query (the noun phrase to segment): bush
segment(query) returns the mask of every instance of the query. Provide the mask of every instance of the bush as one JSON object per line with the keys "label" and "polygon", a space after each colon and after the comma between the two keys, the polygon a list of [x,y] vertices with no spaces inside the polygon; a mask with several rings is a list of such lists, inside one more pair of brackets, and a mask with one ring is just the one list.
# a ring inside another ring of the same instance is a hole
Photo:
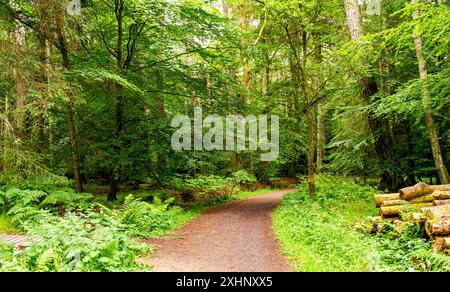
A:
{"label": "bush", "polygon": [[182,179],[174,179],[171,183],[172,188],[180,193],[180,198],[182,202],[204,201],[213,199],[224,196],[229,195],[233,192],[233,184],[232,179],[218,176],[200,176],[196,178]]}
{"label": "bush", "polygon": [[45,199],[41,202],[41,206],[46,207],[55,207],[58,209],[69,209],[78,208],[83,206],[87,206],[86,204],[92,201],[94,195],[87,193],[77,193],[72,190],[54,190],[48,194]]}
{"label": "bush", "polygon": [[182,212],[182,209],[178,207],[168,207],[173,200],[173,198],[167,200],[163,202],[156,199],[156,204],[150,204],[134,198],[132,194],[125,198],[125,202],[121,209],[115,211],[116,216],[123,226],[122,228],[123,232],[129,236],[143,238],[147,238],[158,232],[169,230],[177,223],[174,219],[178,214]]}
{"label": "bush", "polygon": [[11,221],[15,224],[19,225],[27,221],[38,221],[42,214],[39,210],[38,206],[40,202],[46,195],[46,193],[41,191],[35,190],[20,190],[16,188],[11,188],[2,194],[0,194],[2,197],[3,207],[4,211],[7,210],[7,215],[11,217]]}
{"label": "bush", "polygon": [[232,174],[232,178],[233,182],[237,185],[247,185],[252,184],[257,182],[257,180],[255,176],[250,174],[246,171],[245,170],[241,170],[237,172],[235,172]]}

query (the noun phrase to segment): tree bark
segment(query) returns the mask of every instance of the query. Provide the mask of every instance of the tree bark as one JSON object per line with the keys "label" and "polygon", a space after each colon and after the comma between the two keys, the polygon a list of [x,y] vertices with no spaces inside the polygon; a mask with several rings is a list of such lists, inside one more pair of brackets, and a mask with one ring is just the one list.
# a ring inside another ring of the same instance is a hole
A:
{"label": "tree bark", "polygon": [[[249,59],[246,49],[247,51],[248,40],[244,38],[243,43],[243,47],[240,52],[240,56],[242,67],[242,76],[241,85],[242,91],[240,95],[241,101],[243,103],[247,103],[247,97],[250,81],[250,66]],[[249,26],[247,15],[247,10],[244,3],[239,6],[237,11],[240,25],[244,32],[248,32]],[[234,170],[237,171],[241,170],[245,168],[243,155],[241,152],[237,151],[234,156]]]}
{"label": "tree bark", "polygon": [[165,106],[164,99],[162,93],[163,90],[164,92],[164,79],[162,73],[158,68],[155,73],[156,77],[156,89],[157,93],[156,100],[156,105],[157,117],[160,118],[164,118],[165,116]]}
{"label": "tree bark", "polygon": [[[269,61],[270,63],[268,52],[266,45],[267,45],[265,37],[263,35],[262,42],[263,67],[262,74],[261,89],[261,93],[262,99],[266,106],[263,111],[263,114],[267,114],[268,96],[268,90],[270,79],[270,66]],[[268,161],[260,161],[258,166],[257,177],[260,182],[268,183],[269,181],[268,171],[269,163]]]}
{"label": "tree bark", "polygon": [[437,220],[431,220],[427,221],[425,227],[426,227],[426,231],[429,236],[443,236],[450,235],[450,219],[441,219]]}
{"label": "tree bark", "polygon": [[[291,56],[289,59],[290,66],[290,70],[291,80],[293,84],[298,85],[300,81],[299,80],[299,74],[297,66],[298,66],[293,57]],[[298,95],[294,95],[292,105],[294,109],[294,110],[297,114],[299,110],[299,100]]]}
{"label": "tree bark", "polygon": [[227,17],[229,17],[229,9],[227,4],[225,0],[223,0],[221,1],[222,7],[222,13]]}
{"label": "tree bark", "polygon": [[[123,94],[123,87],[119,84],[114,85],[114,89],[116,96],[116,107],[115,111],[116,125],[116,136],[119,142],[114,146],[116,154],[121,152],[121,136],[123,131],[124,121],[124,114],[125,102]],[[123,43],[123,9],[125,0],[116,0],[115,3],[115,13],[118,29],[117,33],[116,54],[117,70],[118,68],[119,72],[123,71],[124,61],[122,49]],[[108,201],[115,201],[117,198],[117,193],[119,190],[120,175],[119,171],[118,158],[113,158],[113,166],[110,172],[110,188],[109,193],[107,197]]]}
{"label": "tree bark", "polygon": [[314,157],[315,153],[315,133],[314,124],[311,101],[308,89],[306,72],[307,68],[307,64],[308,50],[307,46],[308,44],[307,32],[303,29],[301,37],[302,43],[302,58],[300,66],[301,70],[301,76],[302,80],[301,85],[302,92],[305,100],[306,110],[306,115],[308,131],[308,154],[307,161],[308,183],[309,195],[314,196],[316,192],[315,181]]}
{"label": "tree bark", "polygon": [[438,250],[443,250],[450,249],[450,236],[446,236],[448,237],[437,237],[435,240],[435,245],[437,245]]}
{"label": "tree bark", "polygon": [[[13,68],[15,82],[14,86],[16,97],[16,115],[15,113],[16,121],[16,133],[17,137],[21,140],[23,139],[25,134],[24,127],[24,109],[25,87],[25,79],[19,65],[19,68]],[[19,52],[20,52],[25,42],[25,27],[20,21],[16,20],[15,39],[16,45]],[[21,11],[17,10],[16,11],[17,14],[21,14]],[[20,65],[21,59],[19,56],[18,61]]]}
{"label": "tree bark", "polygon": [[374,195],[374,206],[377,208],[381,207],[385,201],[393,201],[400,200],[400,194],[398,193],[394,193],[392,194],[378,194]]}
{"label": "tree bark", "polygon": [[[426,79],[428,74],[427,70],[425,57],[423,51],[422,39],[420,33],[420,28],[417,24],[414,34],[414,40],[417,59],[418,61],[420,77],[423,81],[422,92],[422,97],[425,119],[435,164],[441,184],[446,184],[450,183],[450,177],[444,161],[437,131],[434,120],[431,105],[431,96]],[[417,20],[419,17],[419,11],[415,10],[413,13],[413,20]],[[418,0],[412,0],[412,4],[418,4]]]}
{"label": "tree bark", "polygon": [[380,212],[383,217],[396,217],[400,215],[400,214],[404,212],[408,212],[419,211],[421,208],[433,206],[433,203],[420,203],[416,204],[411,204],[395,206],[383,207],[380,208]]}
{"label": "tree bark", "polygon": [[[71,147],[72,164],[72,168],[74,176],[75,184],[75,188],[77,192],[83,192],[83,185],[81,175],[81,170],[79,157],[78,150],[78,143],[76,127],[74,117],[74,98],[72,93],[68,91],[67,98],[68,98],[66,110],[66,116],[68,127],[69,138]],[[56,27],[57,47],[61,54],[62,58],[62,65],[65,70],[68,71],[70,70],[69,57],[67,45],[64,35],[63,28],[63,22],[64,20],[62,15],[56,15]]]}
{"label": "tree bark", "polygon": [[323,169],[323,162],[325,154],[325,120],[326,112],[324,108],[324,105],[322,101],[317,102],[317,159],[316,170],[318,174],[321,174]]}
{"label": "tree bark", "polygon": [[[386,165],[389,162],[393,164],[394,155],[395,155],[393,148],[394,142],[392,137],[389,132],[384,129],[383,126],[388,124],[387,121],[377,118],[374,113],[370,110],[368,117],[368,122],[371,133],[375,136],[375,148],[382,170],[379,189],[383,190],[387,189],[393,193],[404,186],[404,180],[402,175],[393,171],[389,171]],[[361,16],[357,0],[344,0],[344,4],[347,17],[347,21],[350,32],[351,38],[354,42],[357,42],[363,34],[363,31],[361,23]],[[362,101],[367,104],[370,104],[370,98],[379,91],[375,78],[366,76],[360,77],[361,95]]]}
{"label": "tree bark", "polygon": [[38,112],[38,121],[37,125],[38,131],[37,138],[38,142],[37,143],[39,152],[44,152],[45,148],[45,114],[48,102],[49,97],[51,93],[50,88],[50,78],[51,66],[50,62],[51,54],[51,45],[48,39],[47,40],[44,36],[40,36],[41,61],[41,65],[43,69],[43,73],[41,79],[41,83],[45,84],[46,92],[46,96],[43,96],[38,102],[39,111]]}

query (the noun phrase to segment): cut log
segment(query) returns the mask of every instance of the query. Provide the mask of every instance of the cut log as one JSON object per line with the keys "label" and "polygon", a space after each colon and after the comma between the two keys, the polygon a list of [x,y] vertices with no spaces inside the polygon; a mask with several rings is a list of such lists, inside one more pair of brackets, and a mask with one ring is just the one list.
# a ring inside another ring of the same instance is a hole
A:
{"label": "cut log", "polygon": [[448,199],[446,200],[435,200],[434,203],[435,206],[441,206],[450,205],[450,200]]}
{"label": "cut log", "polygon": [[437,190],[432,193],[432,194],[434,198],[434,199],[439,200],[445,200],[450,199],[450,191],[441,191]]}
{"label": "cut log", "polygon": [[373,224],[386,223],[391,223],[396,220],[397,220],[401,219],[397,217],[385,218],[381,217],[383,216],[378,216],[374,217],[371,217],[369,218],[371,223]]}
{"label": "cut log", "polygon": [[430,187],[435,191],[439,191],[448,192],[450,191],[450,185],[435,185],[433,186]]}
{"label": "cut log", "polygon": [[388,201],[396,200],[400,200],[400,194],[398,193],[394,193],[392,194],[376,194],[374,197],[374,204],[376,208],[378,208],[382,206],[383,202]]}
{"label": "cut log", "polygon": [[424,223],[428,220],[426,214],[422,213],[418,213],[414,212],[415,213],[408,213],[405,219],[409,222],[413,224],[422,224]]}
{"label": "cut log", "polygon": [[411,204],[407,201],[401,200],[389,200],[387,201],[383,201],[381,206],[383,207],[396,206]]}
{"label": "cut log", "polygon": [[400,234],[404,233],[408,225],[407,224],[407,223],[401,220],[396,220],[393,222],[395,233],[396,231],[399,235]]}
{"label": "cut log", "polygon": [[448,237],[436,237],[435,240],[435,244],[438,248],[438,250],[443,250],[450,249],[450,236],[446,236]]}
{"label": "cut log", "polygon": [[428,220],[434,221],[442,219],[450,219],[450,205],[444,205],[442,206],[435,206],[427,208],[423,208],[422,210],[425,211]]}
{"label": "cut log", "polygon": [[394,217],[398,216],[402,213],[406,212],[410,212],[419,211],[420,209],[421,208],[426,207],[433,206],[433,203],[421,203],[417,204],[412,204],[396,206],[382,207],[380,208],[380,212],[382,216],[386,218],[389,217]]}
{"label": "cut log", "polygon": [[425,225],[426,227],[426,231],[429,236],[441,236],[450,235],[450,219],[440,219],[436,220],[431,220],[427,221]]}
{"label": "cut log", "polygon": [[415,203],[424,203],[433,202],[435,199],[435,197],[431,194],[423,196],[413,199],[412,199],[408,202]]}
{"label": "cut log", "polygon": [[408,201],[422,196],[430,194],[434,191],[432,187],[425,183],[421,182],[419,182],[419,183],[412,187],[408,187],[400,190],[399,192],[401,200],[408,200]]}
{"label": "cut log", "polygon": [[384,218],[380,216],[376,216],[378,217],[370,217],[371,227],[371,233],[382,233],[388,230],[389,225],[396,221],[400,220],[399,219],[398,217],[388,218]]}

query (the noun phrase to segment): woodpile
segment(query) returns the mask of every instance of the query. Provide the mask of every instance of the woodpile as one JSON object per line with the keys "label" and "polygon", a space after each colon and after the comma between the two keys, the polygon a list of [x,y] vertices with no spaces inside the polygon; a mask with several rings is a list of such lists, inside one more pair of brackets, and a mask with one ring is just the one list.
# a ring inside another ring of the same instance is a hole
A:
{"label": "woodpile", "polygon": [[389,194],[378,194],[374,196],[374,203],[375,207],[380,209],[380,216],[371,218],[372,228],[372,232],[382,232],[386,230],[388,226],[392,226],[397,230],[402,228],[406,223],[419,224],[423,225],[428,236],[434,240],[433,247],[438,250],[450,252],[450,185],[441,185],[433,186],[420,182],[414,186],[401,189],[399,193]]}

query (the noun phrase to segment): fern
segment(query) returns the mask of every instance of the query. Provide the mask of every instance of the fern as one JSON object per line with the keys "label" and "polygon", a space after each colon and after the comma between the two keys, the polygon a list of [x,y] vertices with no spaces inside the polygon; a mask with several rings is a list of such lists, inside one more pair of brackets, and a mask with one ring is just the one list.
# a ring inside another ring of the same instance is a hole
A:
{"label": "fern", "polygon": [[26,206],[39,203],[41,199],[47,195],[45,192],[37,190],[22,190],[15,188],[11,188],[6,191],[5,196],[7,200],[7,202],[11,205],[15,205]]}
{"label": "fern", "polygon": [[46,218],[47,212],[39,209],[34,206],[28,206],[14,205],[6,214],[11,217],[11,222],[20,226],[40,223],[40,222]]}
{"label": "fern", "polygon": [[6,204],[6,200],[5,193],[1,191],[0,192],[0,207],[4,206]]}
{"label": "fern", "polygon": [[59,190],[51,192],[43,201],[42,200],[41,206],[53,205],[53,206],[60,205],[70,205],[75,203],[86,202],[90,201],[93,197],[91,194],[85,193],[76,193],[72,191],[71,192]]}
{"label": "fern", "polygon": [[52,249],[51,248],[45,251],[37,258],[36,263],[37,270],[44,272],[56,271],[57,272],[61,270],[61,267],[63,263],[63,258],[62,260],[61,255],[56,252]]}

